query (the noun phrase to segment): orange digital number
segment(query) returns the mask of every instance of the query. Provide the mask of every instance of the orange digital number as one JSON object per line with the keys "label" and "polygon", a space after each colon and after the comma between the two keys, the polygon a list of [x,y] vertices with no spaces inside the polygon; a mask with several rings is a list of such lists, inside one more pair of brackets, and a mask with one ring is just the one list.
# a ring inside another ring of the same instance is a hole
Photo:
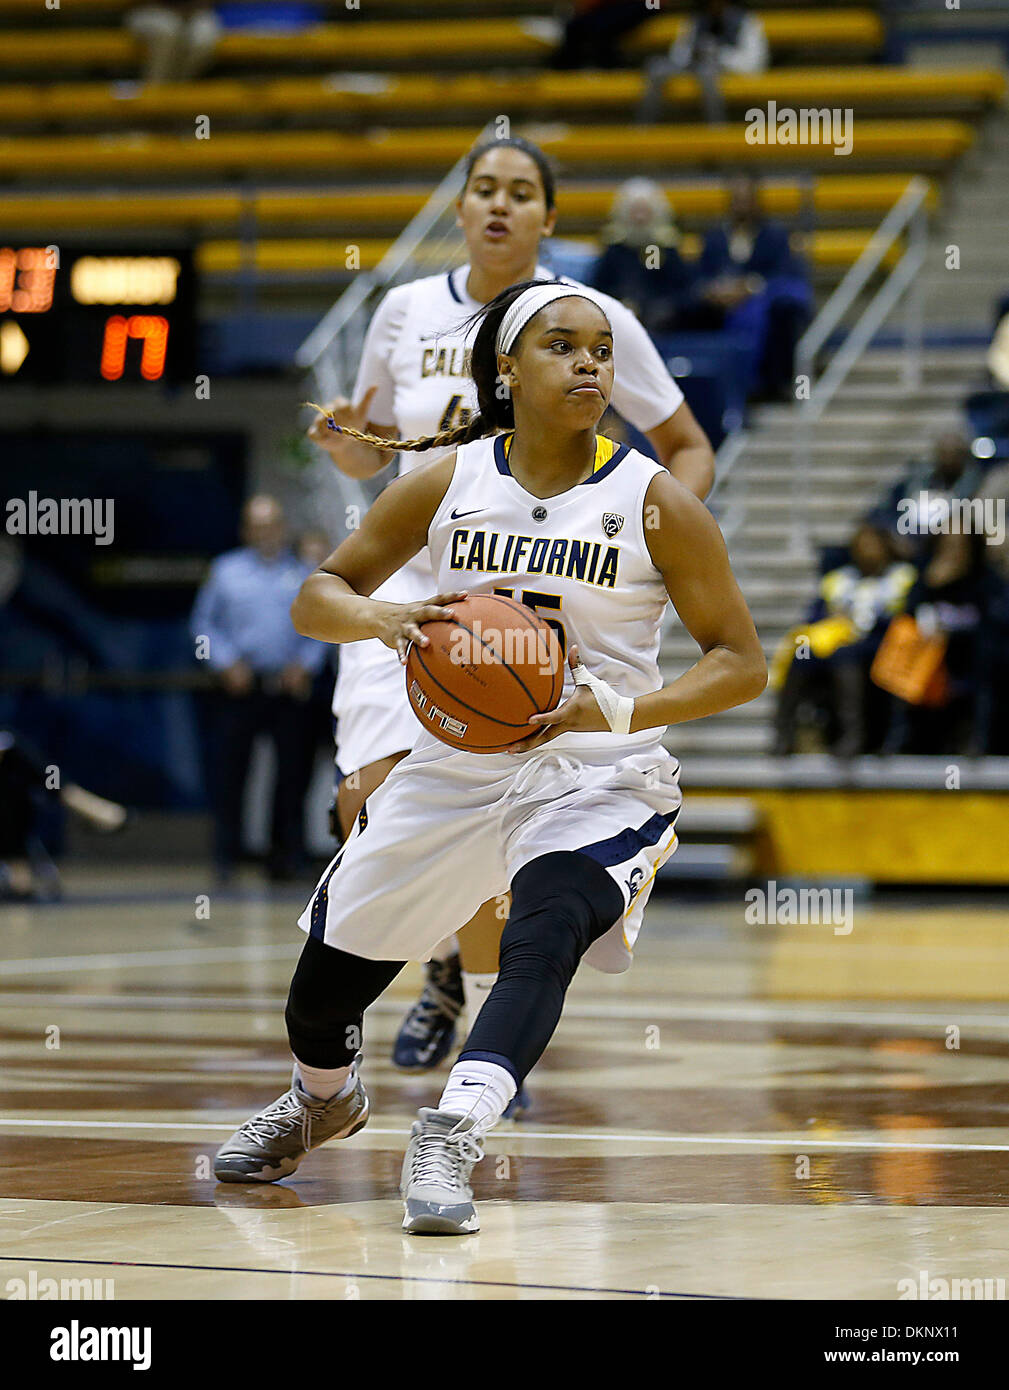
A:
{"label": "orange digital number", "polygon": [[56,269],[46,249],[41,247],[26,247],[16,251],[8,246],[0,249],[0,312],[9,310],[18,313],[44,313],[52,307]]}
{"label": "orange digital number", "polygon": [[102,378],[112,381],[121,379],[125,368],[127,343],[130,338],[143,340],[140,368],[141,376],[148,381],[159,380],[163,374],[166,360],[169,325],[167,319],[158,315],[135,315],[128,318],[114,314],[107,319],[103,339],[100,367]]}

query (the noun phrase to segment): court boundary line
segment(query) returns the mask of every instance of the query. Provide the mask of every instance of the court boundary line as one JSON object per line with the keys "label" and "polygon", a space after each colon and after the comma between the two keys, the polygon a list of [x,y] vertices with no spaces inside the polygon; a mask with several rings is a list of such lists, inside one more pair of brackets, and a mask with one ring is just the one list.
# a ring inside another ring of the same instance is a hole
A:
{"label": "court boundary line", "polygon": [[[574,1000],[565,1003],[565,1016],[600,1021],[634,1021],[644,1018],[663,1021],[818,1024],[837,1024],[896,1027],[948,1026],[948,1008],[959,1008],[969,1023],[1003,1033],[1009,1031],[1009,1018],[1004,1014],[970,1013],[974,1004],[994,1001],[949,1001],[945,1012],[893,1013],[822,1009],[815,1002],[779,1005],[678,1003],[667,1001],[662,1004],[598,1001],[595,1005]],[[229,947],[207,949],[69,957],[44,957],[37,960],[0,961],[0,978],[26,974],[55,974],[64,969],[111,969],[119,965],[223,963],[238,959],[262,960],[287,958],[289,948]],[[127,994],[115,996],[61,992],[55,997],[68,1006],[102,1000],[101,1006],[125,1011],[142,1006],[184,1007],[199,1012],[220,1008],[230,1011],[282,1009],[285,996],[208,996]],[[402,1000],[377,1000],[366,1012],[378,1014],[401,1014]],[[40,996],[24,994],[25,1006],[37,1003]],[[19,999],[5,1001],[12,1007],[18,1007]]]}
{"label": "court boundary line", "polygon": [[687,1293],[658,1290],[651,1296],[646,1289],[621,1289],[599,1286],[560,1285],[449,1278],[419,1275],[356,1273],[337,1271],[300,1270],[149,1262],[0,1255],[0,1261],[45,1264],[69,1264],[116,1268],[171,1269],[194,1272],[242,1273],[331,1278],[341,1278],[356,1282],[366,1280],[402,1283],[414,1282],[457,1285],[461,1286],[604,1294],[620,1294],[640,1297],[645,1301],[664,1299],[702,1299],[720,1301],[752,1301],[744,1295],[701,1293]]}
{"label": "court boundary line", "polygon": [[[986,1152],[1009,1153],[1009,1144],[947,1143],[932,1143],[866,1140],[829,1140],[798,1137],[794,1140],[717,1135],[610,1134],[597,1132],[561,1132],[526,1129],[497,1132],[494,1137],[499,1140],[524,1139],[610,1143],[690,1145],[720,1147],[744,1147],[756,1149],[782,1149],[786,1151],[832,1150],[954,1152]],[[189,1122],[34,1119],[29,1116],[0,1119],[0,1128],[84,1128],[134,1130],[170,1130],[234,1132],[234,1123],[214,1124],[197,1121]],[[369,1134],[378,1136],[408,1138],[407,1128],[369,1127]]]}

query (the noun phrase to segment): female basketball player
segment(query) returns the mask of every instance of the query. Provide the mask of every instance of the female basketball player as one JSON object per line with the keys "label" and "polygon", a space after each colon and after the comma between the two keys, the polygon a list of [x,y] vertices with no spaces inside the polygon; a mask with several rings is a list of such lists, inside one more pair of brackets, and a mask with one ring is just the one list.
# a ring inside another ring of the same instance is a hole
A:
{"label": "female basketball player", "polygon": [[[367,334],[355,391],[358,406],[342,400],[330,407],[334,421],[385,439],[447,431],[467,421],[476,402],[466,363],[476,324],[467,334],[459,321],[508,286],[535,277],[554,278],[537,263],[541,239],[551,234],[556,219],[553,176],[544,152],[519,138],[487,142],[473,150],[457,212],[470,262],[449,274],[421,279],[390,291],[376,312]],[[394,654],[379,641],[356,643],[343,652],[333,708],[337,721],[337,764],[345,775],[337,795],[341,830],[348,835],[365,799],[412,746],[418,731]],[[714,477],[710,445],[643,328],[619,302],[601,295],[614,329],[618,357],[612,403],[631,423],[647,435],[659,460],[703,499]],[[407,1070],[435,1067],[451,1048],[465,984],[470,1024],[494,981],[504,915],[500,904],[489,901],[459,935],[463,980],[453,938],[428,966],[424,992],[405,1019],[393,1050],[393,1062]],[[334,434],[320,416],[309,435],[329,450],[340,469],[352,477],[370,477],[391,462],[391,452],[346,433]],[[430,594],[433,578],[426,550],[390,579],[379,596],[399,603]],[[416,465],[406,456],[400,471]]]}
{"label": "female basketball player", "polygon": [[[660,742],[666,725],[711,714],[756,697],[767,682],[763,653],[716,524],[702,503],[653,460],[595,434],[614,381],[613,325],[589,290],[537,281],[506,290],[482,310],[471,361],[480,410],[465,426],[396,445],[411,450],[456,445],[455,452],[390,484],[355,532],[304,585],[291,611],[297,630],[315,639],[348,644],[376,637],[403,659],[409,642],[425,645],[424,622],[451,615],[453,600],[504,585],[530,605],[547,601],[560,616],[569,653],[568,698],[550,713],[532,717],[539,730],[504,754],[474,754],[444,746],[426,731],[368,801],[349,840],[325,873],[299,924],[309,934],[291,986],[286,1016],[295,1067],[291,1090],[239,1129],[218,1153],[214,1172],[222,1181],[272,1181],[292,1173],[309,1149],[362,1128],[370,1107],[358,1073],[363,1013],[411,959],[426,959],[448,927],[465,922],[489,893],[513,894],[500,949],[500,972],[434,1109],[422,1109],[412,1131],[403,1169],[404,1229],[415,1233],[466,1233],[479,1228],[468,1179],[484,1133],[497,1122],[557,1026],[566,990],[582,956],[604,971],[626,970],[655,871],[675,846],[679,767]],[[662,614],[670,599],[703,653],[693,668],[663,688],[657,662]],[[371,597],[384,579],[428,545],[440,594],[425,602],[389,603]],[[588,542],[606,542],[605,561],[587,571]]]}

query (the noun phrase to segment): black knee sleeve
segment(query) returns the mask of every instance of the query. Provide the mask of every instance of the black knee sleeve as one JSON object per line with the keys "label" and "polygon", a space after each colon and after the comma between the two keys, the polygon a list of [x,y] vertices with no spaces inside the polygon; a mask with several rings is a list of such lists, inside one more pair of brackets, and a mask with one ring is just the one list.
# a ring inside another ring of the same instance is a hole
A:
{"label": "black knee sleeve", "polygon": [[310,1066],[331,1069],[349,1065],[361,1045],[364,1010],[383,992],[403,967],[403,962],[376,962],[352,955],[310,936],[306,941],[290,986],[285,1016],[291,1050],[297,1058]]}
{"label": "black knee sleeve", "polygon": [[512,882],[512,906],[501,942],[499,977],[472,1030],[461,1055],[495,1061],[506,1066],[520,1083],[542,1054],[559,1020],[565,992],[586,949],[618,920],[624,909],[622,894],[599,863],[577,852],[552,852],[533,861],[518,872]]}

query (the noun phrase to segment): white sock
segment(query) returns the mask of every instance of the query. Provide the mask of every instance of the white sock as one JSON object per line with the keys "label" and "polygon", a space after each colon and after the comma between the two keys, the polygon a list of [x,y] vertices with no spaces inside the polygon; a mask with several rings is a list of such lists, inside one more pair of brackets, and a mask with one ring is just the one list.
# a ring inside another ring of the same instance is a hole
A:
{"label": "white sock", "polygon": [[480,1060],[462,1060],[453,1066],[438,1106],[439,1110],[472,1118],[481,1130],[488,1130],[498,1121],[517,1091],[515,1080],[506,1069],[494,1063]]}
{"label": "white sock", "polygon": [[498,972],[478,973],[462,970],[463,990],[467,1015],[468,1029],[471,1031],[480,1012],[498,977]]}
{"label": "white sock", "polygon": [[298,1076],[303,1089],[314,1098],[327,1101],[335,1097],[342,1098],[350,1093],[354,1084],[351,1066],[333,1069],[312,1068],[295,1058]]}
{"label": "white sock", "polygon": [[437,948],[432,952],[431,959],[436,961],[443,962],[447,960],[452,956],[458,953],[458,941],[456,936],[453,935],[441,942]]}

